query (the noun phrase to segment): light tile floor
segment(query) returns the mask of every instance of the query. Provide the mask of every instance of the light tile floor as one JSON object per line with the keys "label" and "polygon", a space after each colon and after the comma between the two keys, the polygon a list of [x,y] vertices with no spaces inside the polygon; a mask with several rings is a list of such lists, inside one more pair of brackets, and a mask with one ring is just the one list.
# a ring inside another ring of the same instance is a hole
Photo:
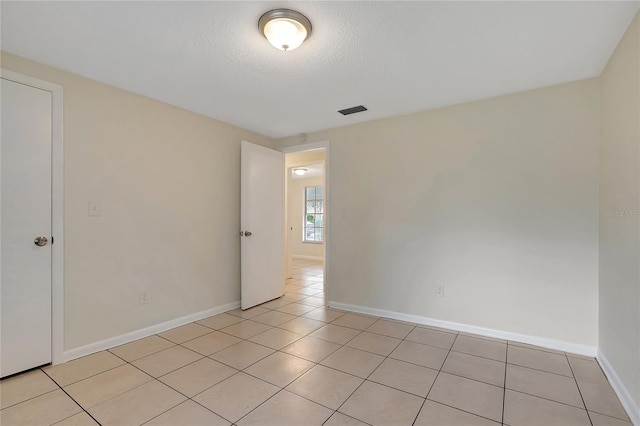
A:
{"label": "light tile floor", "polygon": [[295,264],[293,279],[287,280],[285,296],[244,312],[238,309],[60,365],[40,368],[0,381],[1,425],[233,425],[432,425],[632,425],[595,359],[517,343],[325,308],[321,264],[303,259]]}

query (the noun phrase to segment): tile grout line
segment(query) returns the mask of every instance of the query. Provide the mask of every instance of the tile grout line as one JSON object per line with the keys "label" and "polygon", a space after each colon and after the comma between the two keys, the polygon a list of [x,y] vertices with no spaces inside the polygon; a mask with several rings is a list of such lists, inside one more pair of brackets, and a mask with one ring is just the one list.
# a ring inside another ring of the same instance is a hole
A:
{"label": "tile grout line", "polygon": [[573,370],[573,368],[570,361],[569,361],[568,357],[565,352],[565,359],[566,359],[570,369],[573,377],[572,377],[574,381],[580,395],[580,397],[584,406],[584,409],[591,424],[592,426],[593,424],[593,420],[592,422],[591,416],[588,409],[587,408],[586,403],[582,394],[582,392],[579,385],[578,384],[577,379]]}
{"label": "tile grout line", "polygon": [[506,344],[505,363],[504,370],[503,391],[503,396],[502,417],[501,422],[503,426],[504,424],[505,411],[506,401],[506,387],[507,373],[507,369],[509,354],[509,341],[507,340]]}
{"label": "tile grout line", "polygon": [[423,409],[425,404],[428,399],[428,397],[434,386],[440,374],[441,373],[445,363],[450,354],[453,347],[453,346],[458,338],[459,334],[456,334],[454,339],[451,345],[451,347],[448,351],[446,356],[443,361],[428,391],[426,394],[424,401],[412,423],[412,425],[414,425]]}

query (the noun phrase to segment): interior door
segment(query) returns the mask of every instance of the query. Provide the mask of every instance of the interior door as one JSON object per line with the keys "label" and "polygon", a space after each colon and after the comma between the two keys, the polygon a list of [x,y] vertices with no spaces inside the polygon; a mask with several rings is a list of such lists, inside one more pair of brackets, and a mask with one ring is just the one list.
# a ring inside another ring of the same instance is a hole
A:
{"label": "interior door", "polygon": [[52,96],[50,92],[2,78],[1,84],[0,200],[0,373],[2,377],[51,362],[51,196]]}
{"label": "interior door", "polygon": [[284,189],[284,176],[283,153],[242,140],[241,150],[241,308],[246,309],[279,297],[284,294]]}

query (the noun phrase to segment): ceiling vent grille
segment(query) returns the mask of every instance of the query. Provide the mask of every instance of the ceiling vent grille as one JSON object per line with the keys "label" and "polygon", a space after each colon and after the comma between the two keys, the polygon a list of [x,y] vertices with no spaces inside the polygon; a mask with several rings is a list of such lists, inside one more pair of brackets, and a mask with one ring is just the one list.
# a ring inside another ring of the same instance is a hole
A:
{"label": "ceiling vent grille", "polygon": [[338,112],[345,116],[348,115],[365,111],[367,111],[367,108],[362,105],[358,105],[360,106],[356,106],[340,110]]}

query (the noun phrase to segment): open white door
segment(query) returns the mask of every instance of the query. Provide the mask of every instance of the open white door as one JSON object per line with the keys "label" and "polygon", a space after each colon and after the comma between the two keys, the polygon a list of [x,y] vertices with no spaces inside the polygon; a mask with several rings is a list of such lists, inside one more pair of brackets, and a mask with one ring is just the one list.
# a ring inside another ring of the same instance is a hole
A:
{"label": "open white door", "polygon": [[1,83],[1,114],[0,177],[1,182],[0,199],[1,222],[0,303],[0,378],[51,362],[52,354],[52,288],[51,284],[52,264],[52,195],[51,172],[52,138],[52,93],[47,91],[2,78]]}
{"label": "open white door", "polygon": [[242,141],[241,146],[241,309],[247,309],[284,295],[284,231],[284,166],[282,153],[268,148]]}

